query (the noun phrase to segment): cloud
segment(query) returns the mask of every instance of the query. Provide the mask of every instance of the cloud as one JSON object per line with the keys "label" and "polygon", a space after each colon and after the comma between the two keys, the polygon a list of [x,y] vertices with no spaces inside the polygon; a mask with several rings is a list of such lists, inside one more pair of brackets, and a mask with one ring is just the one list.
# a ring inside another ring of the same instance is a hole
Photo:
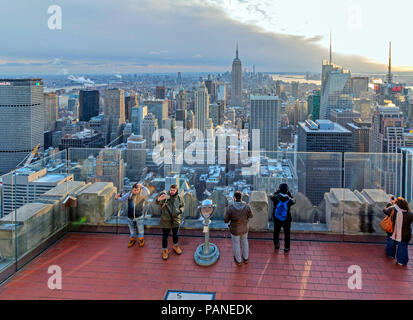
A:
{"label": "cloud", "polygon": [[92,85],[95,83],[92,80],[88,79],[87,79],[83,76],[78,77],[71,75],[67,77],[69,78],[68,79],[77,83],[84,84],[88,84]]}
{"label": "cloud", "polygon": [[[43,60],[45,64],[0,65],[2,72],[13,72],[26,71],[42,73],[61,73],[62,66],[69,67],[71,73],[111,72],[115,65],[118,72],[137,72],[158,70],[163,71],[189,70],[194,71],[229,71],[235,54],[235,44],[238,39],[240,56],[244,66],[256,65],[257,71],[305,71],[320,72],[322,59],[328,58],[328,51],[317,43],[321,36],[309,38],[272,33],[254,26],[232,20],[223,11],[212,5],[198,0],[189,1],[181,0],[117,0],[116,4],[111,0],[96,0],[86,1],[76,0],[56,2],[62,7],[62,30],[56,31],[47,29],[47,6],[25,0],[25,10],[20,10],[16,1],[3,4],[0,16],[0,27],[10,29],[11,35],[2,39],[2,53],[7,57],[16,57],[21,61]],[[334,62],[354,71],[385,71],[385,66],[370,62],[366,57],[354,56],[334,55]],[[258,6],[247,9],[262,12]]]}
{"label": "cloud", "polygon": [[161,50],[157,51],[151,51],[150,50],[149,55],[158,55],[167,54],[168,52],[168,50]]}

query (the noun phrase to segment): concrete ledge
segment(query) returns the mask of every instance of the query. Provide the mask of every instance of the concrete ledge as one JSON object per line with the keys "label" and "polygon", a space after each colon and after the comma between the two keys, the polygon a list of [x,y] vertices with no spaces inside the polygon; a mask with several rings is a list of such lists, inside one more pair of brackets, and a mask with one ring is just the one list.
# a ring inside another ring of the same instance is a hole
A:
{"label": "concrete ledge", "polygon": [[73,181],[68,181],[70,182],[65,182],[43,194],[41,198],[44,199],[51,199],[64,200],[67,196],[71,195],[76,194],[80,191],[89,186],[90,184],[85,185],[85,182]]}
{"label": "concrete ledge", "polygon": [[268,217],[269,207],[267,194],[263,191],[252,191],[249,204],[250,205],[253,216],[249,223],[249,231],[263,231],[268,230]]}
{"label": "concrete ledge", "polygon": [[58,229],[65,226],[65,222],[59,221],[59,217],[54,215],[53,204],[37,203],[30,203],[23,206],[16,211],[11,213],[0,220],[0,254],[3,258],[10,259],[15,258],[15,254],[16,238],[17,240],[17,254],[19,258],[38,245]]}
{"label": "concrete ledge", "polygon": [[98,182],[90,185],[83,189],[77,194],[78,202],[78,206],[72,210],[71,221],[84,221],[85,224],[100,225],[106,224],[104,222],[113,216],[115,202],[114,198],[116,191],[116,187],[110,182]]}
{"label": "concrete ledge", "polygon": [[342,233],[348,235],[362,235],[366,234],[385,235],[384,231],[381,229],[380,225],[384,215],[382,211],[390,196],[381,190],[371,189],[367,189],[360,191],[352,191],[348,189],[331,189],[329,193],[325,193],[324,199],[326,203],[326,220],[329,231]]}

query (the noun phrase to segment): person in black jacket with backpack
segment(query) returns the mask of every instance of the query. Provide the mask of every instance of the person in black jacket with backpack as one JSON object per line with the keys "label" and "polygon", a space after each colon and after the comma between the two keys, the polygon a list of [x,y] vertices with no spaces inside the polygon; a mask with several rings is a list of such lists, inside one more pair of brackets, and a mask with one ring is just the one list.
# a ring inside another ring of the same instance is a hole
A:
{"label": "person in black jacket with backpack", "polygon": [[279,235],[282,227],[283,228],[285,240],[284,253],[288,253],[290,249],[290,233],[292,218],[290,210],[291,206],[295,204],[295,201],[289,190],[288,185],[285,183],[280,184],[278,190],[272,195],[271,199],[274,205],[273,217],[274,219],[274,232],[273,237],[274,247],[276,251],[280,248]]}

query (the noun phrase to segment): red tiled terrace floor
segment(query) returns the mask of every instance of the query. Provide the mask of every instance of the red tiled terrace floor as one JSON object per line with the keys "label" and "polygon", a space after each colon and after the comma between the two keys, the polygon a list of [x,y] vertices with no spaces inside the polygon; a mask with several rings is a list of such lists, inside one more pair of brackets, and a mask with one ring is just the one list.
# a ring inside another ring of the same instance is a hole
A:
{"label": "red tiled terrace floor", "polygon": [[[214,238],[210,240],[219,246],[221,258],[213,267],[199,267],[194,263],[193,254],[197,246],[202,242],[202,238],[180,237],[183,253],[180,257],[171,252],[168,262],[161,259],[161,236],[146,236],[146,246],[127,249],[128,235],[71,233],[31,262],[0,287],[0,299],[163,299],[167,289],[216,292],[216,299],[409,299],[413,299],[413,268],[410,264],[406,267],[397,266],[394,261],[384,257],[384,245],[293,241],[289,255],[284,255],[283,250],[275,254],[271,240],[250,240],[250,264],[239,267],[235,265],[232,255],[232,243],[230,239]],[[50,290],[47,286],[47,281],[50,275],[46,272],[51,264],[61,266],[63,275],[62,290]],[[362,270],[362,290],[350,290],[347,285],[348,278],[352,275],[346,272],[350,265],[359,265]],[[410,256],[413,251],[410,246]]]}

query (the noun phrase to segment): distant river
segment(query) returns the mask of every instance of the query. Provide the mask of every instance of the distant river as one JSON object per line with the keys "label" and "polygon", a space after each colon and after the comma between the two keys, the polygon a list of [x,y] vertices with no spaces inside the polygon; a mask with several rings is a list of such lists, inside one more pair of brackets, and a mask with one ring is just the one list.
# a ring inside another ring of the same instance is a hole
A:
{"label": "distant river", "polygon": [[274,79],[272,80],[280,80],[287,83],[293,82],[293,81],[301,83],[306,83],[310,84],[321,85],[321,80],[307,80],[305,79],[305,75],[277,75],[275,74],[270,76]]}

